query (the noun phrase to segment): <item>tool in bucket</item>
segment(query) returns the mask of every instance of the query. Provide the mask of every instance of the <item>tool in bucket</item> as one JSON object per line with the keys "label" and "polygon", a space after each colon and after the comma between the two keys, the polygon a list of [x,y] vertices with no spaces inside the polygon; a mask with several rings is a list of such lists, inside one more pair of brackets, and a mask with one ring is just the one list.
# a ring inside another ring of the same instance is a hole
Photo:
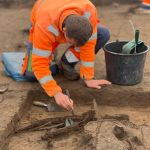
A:
{"label": "tool in bucket", "polygon": [[140,40],[139,39],[140,32],[137,28],[135,31],[135,28],[131,20],[130,19],[130,23],[133,29],[134,33],[134,39],[126,44],[122,47],[122,53],[127,54],[134,54],[139,52],[142,51],[144,44],[144,42]]}
{"label": "tool in bucket", "polygon": [[[65,123],[66,128],[67,127],[73,125],[74,123],[74,121],[70,118],[66,118]],[[70,94],[68,89],[66,89],[66,93],[69,98],[70,101]],[[73,117],[75,115],[73,109],[70,110],[70,111]]]}
{"label": "tool in bucket", "polygon": [[54,102],[51,102],[47,104],[43,102],[39,101],[33,101],[33,104],[36,106],[42,107],[46,107],[49,112],[59,112],[64,110]]}
{"label": "tool in bucket", "polygon": [[139,37],[139,32],[141,31],[137,30],[135,32],[135,49],[134,53],[137,53],[137,49],[136,51],[138,45]]}

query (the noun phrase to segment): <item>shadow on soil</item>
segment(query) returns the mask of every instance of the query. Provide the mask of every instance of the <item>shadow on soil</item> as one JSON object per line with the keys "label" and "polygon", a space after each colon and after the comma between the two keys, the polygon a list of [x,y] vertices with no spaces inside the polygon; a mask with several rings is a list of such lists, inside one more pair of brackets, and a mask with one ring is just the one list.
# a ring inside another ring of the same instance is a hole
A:
{"label": "shadow on soil", "polygon": [[[124,106],[136,108],[146,108],[150,106],[150,99],[149,101],[150,96],[150,92],[140,92],[140,90],[134,89],[132,89],[128,87],[122,87],[114,85],[102,88],[101,90],[97,90],[89,89],[80,84],[80,82],[69,84],[68,85],[66,81],[66,84],[62,85],[63,89],[69,89],[71,97],[74,101],[75,105],[81,105],[79,106],[86,105],[91,105],[93,101],[94,97],[96,100],[98,105],[105,106],[120,106],[120,107]],[[38,90],[40,91],[30,91],[28,97],[33,100],[45,101],[49,102],[50,98],[43,90]],[[78,83],[78,87],[77,85]]]}

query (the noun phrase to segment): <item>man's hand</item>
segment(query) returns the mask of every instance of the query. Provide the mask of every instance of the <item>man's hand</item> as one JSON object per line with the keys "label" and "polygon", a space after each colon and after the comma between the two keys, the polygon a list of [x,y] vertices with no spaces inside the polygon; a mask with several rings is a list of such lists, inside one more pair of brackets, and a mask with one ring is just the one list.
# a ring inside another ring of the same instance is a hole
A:
{"label": "man's hand", "polygon": [[58,92],[54,97],[57,104],[66,109],[69,110],[73,109],[73,100],[72,100],[66,95],[60,92]]}
{"label": "man's hand", "polygon": [[106,80],[85,80],[85,83],[87,87],[92,88],[101,89],[101,85],[109,85],[112,83]]}

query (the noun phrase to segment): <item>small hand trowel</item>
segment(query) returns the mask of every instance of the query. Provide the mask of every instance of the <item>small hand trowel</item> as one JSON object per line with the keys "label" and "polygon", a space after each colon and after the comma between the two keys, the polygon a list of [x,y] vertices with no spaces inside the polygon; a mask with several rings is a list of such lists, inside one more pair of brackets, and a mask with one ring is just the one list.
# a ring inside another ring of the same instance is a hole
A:
{"label": "small hand trowel", "polygon": [[132,20],[129,20],[130,23],[133,30],[134,35],[134,39],[133,40],[128,42],[124,45],[123,45],[122,49],[122,53],[125,54],[135,54],[143,51],[144,49],[144,42],[139,39],[140,30],[136,29],[135,28],[133,24]]}
{"label": "small hand trowel", "polygon": [[46,107],[49,112],[59,112],[64,110],[54,102],[51,102],[47,104],[43,102],[37,101],[33,101],[33,104],[36,106],[42,107]]}
{"label": "small hand trowel", "polygon": [[141,49],[142,50],[144,44],[143,41],[139,40],[139,35],[140,31],[139,30],[135,30],[135,39],[129,42],[122,47],[122,53],[127,54],[134,54],[138,52],[137,49]]}

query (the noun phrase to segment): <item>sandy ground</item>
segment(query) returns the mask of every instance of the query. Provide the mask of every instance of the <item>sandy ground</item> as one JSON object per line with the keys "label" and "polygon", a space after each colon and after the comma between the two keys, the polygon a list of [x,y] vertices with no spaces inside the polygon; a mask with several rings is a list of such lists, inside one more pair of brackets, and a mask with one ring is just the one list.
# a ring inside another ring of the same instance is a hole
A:
{"label": "sandy ground", "polygon": [[[81,81],[75,82],[70,82],[65,80],[64,78],[56,77],[58,82],[64,88],[68,88],[75,103],[75,112],[79,114],[90,109],[91,100],[95,97],[96,98],[101,115],[110,114],[125,114],[129,115],[131,121],[139,125],[144,124],[150,125],[150,65],[149,67],[150,60],[150,56],[148,55],[146,63],[143,82],[135,86],[123,86],[113,85],[109,87],[102,91],[95,90],[91,90],[86,88],[82,85]],[[130,5],[124,5],[118,7],[110,6],[98,8],[99,16],[101,19],[101,23],[105,25],[110,29],[111,35],[111,41],[119,39],[120,40],[129,40],[133,39],[132,29],[130,25],[128,20],[131,19],[134,23],[141,31],[141,39],[146,43],[150,45],[150,36],[148,31],[150,30],[149,24],[150,16],[146,15],[138,15],[128,14],[127,11]],[[24,51],[28,36],[22,33],[22,30],[29,26],[29,22],[30,8],[23,9],[13,8],[8,9],[0,8],[0,21],[1,19],[0,28],[0,52],[9,51]],[[41,141],[41,136],[45,132],[40,132],[38,133],[22,134],[13,136],[10,142],[9,146],[9,150],[47,150],[47,142]],[[22,119],[20,124],[23,126],[32,122],[33,121],[47,117],[62,116],[68,114],[68,112],[60,113],[48,113],[44,109],[33,106],[27,112]],[[54,145],[53,149],[57,150],[70,149],[75,149],[76,144],[80,138],[80,133],[64,139],[59,139]],[[104,54],[102,50],[97,56],[96,63],[96,77],[101,78],[106,78],[105,65]],[[49,98],[43,93],[39,98],[39,94],[34,93],[34,99],[49,101]],[[64,52],[62,51],[60,47],[60,53]],[[22,47],[19,45],[23,45]]]}

